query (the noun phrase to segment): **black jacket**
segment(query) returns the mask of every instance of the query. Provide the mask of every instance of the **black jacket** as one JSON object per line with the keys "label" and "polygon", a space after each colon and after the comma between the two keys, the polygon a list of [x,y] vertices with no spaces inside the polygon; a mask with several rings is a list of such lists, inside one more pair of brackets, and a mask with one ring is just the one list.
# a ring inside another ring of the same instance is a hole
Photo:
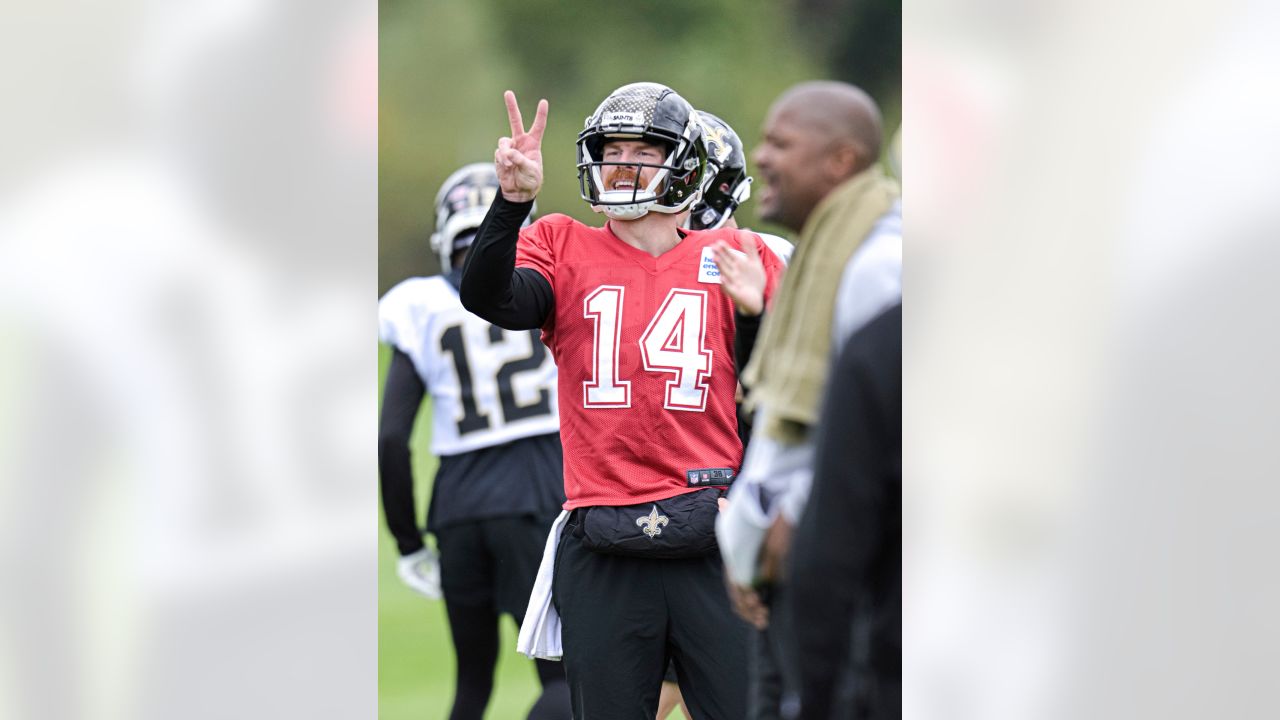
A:
{"label": "black jacket", "polygon": [[791,600],[801,680],[802,716],[807,719],[846,718],[901,718],[901,308],[898,304],[852,335],[834,366],[816,438],[817,455],[811,495],[795,532],[791,553]]}

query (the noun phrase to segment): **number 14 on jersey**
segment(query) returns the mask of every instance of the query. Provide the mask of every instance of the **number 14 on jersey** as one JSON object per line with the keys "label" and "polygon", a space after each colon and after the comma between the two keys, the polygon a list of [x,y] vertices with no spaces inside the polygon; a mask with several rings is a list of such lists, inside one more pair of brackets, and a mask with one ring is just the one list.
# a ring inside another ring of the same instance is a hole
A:
{"label": "number 14 on jersey", "polygon": [[[664,406],[668,410],[704,411],[712,365],[712,352],[705,347],[705,340],[708,297],[706,291],[673,288],[638,341],[645,371],[667,373],[675,376],[666,382]],[[584,317],[594,322],[592,378],[584,383],[584,408],[626,408],[631,406],[631,381],[619,377],[618,365],[625,291],[624,287],[604,285],[589,294],[584,301]]]}

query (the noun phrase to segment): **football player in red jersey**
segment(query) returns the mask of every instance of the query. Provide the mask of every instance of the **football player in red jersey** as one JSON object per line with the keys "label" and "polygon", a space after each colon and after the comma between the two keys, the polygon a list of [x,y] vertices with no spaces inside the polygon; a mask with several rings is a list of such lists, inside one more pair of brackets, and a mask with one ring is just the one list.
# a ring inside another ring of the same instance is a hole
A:
{"label": "football player in red jersey", "polygon": [[588,119],[577,143],[582,198],[610,218],[602,228],[588,226],[562,215],[548,215],[521,232],[520,226],[542,184],[541,140],[548,116],[545,99],[527,132],[513,93],[505,94],[512,135],[501,140],[494,158],[502,191],[485,218],[464,270],[460,297],[469,311],[508,329],[539,328],[557,363],[567,511],[549,539],[543,570],[554,568],[549,597],[560,622],[560,638],[571,692],[574,717],[653,719],[666,662],[673,659],[691,716],[727,720],[745,716],[746,627],[729,608],[714,539],[714,519],[723,490],[737,474],[743,454],[735,417],[734,304],[722,290],[713,247],[721,240],[738,250],[751,243],[767,270],[766,298],[771,297],[782,263],[754,233],[727,228],[697,232],[680,228],[681,215],[698,200],[708,166],[696,111],[672,89],[653,83],[636,83],[614,90]]}

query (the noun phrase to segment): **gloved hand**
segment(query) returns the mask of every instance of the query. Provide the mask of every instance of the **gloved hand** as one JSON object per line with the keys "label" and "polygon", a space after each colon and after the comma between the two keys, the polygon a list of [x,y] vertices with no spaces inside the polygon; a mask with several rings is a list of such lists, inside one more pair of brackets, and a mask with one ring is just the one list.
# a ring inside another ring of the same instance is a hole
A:
{"label": "gloved hand", "polygon": [[402,582],[411,589],[430,599],[437,600],[442,598],[439,561],[437,553],[428,546],[423,549],[402,557],[397,562],[397,573]]}

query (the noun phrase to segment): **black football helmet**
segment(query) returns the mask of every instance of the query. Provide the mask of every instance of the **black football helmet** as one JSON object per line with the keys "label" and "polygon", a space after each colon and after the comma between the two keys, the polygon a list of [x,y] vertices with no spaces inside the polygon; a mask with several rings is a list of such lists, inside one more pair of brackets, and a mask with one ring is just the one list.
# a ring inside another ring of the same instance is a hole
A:
{"label": "black football helmet", "polygon": [[708,230],[720,228],[732,215],[736,208],[749,198],[753,179],[746,174],[746,158],[741,140],[729,125],[713,114],[700,110],[698,114],[702,127],[702,136],[706,149],[708,166],[707,179],[702,187],[701,200],[692,206],[687,225],[692,230]]}
{"label": "black football helmet", "polygon": [[[435,231],[430,238],[431,249],[439,256],[442,272],[447,273],[452,269],[452,255],[457,251],[469,246],[474,239],[475,233],[500,189],[498,178],[493,163],[473,163],[465,166],[451,174],[438,191],[435,202]],[[522,225],[526,226],[532,221],[536,208],[536,204]]]}
{"label": "black football helmet", "polygon": [[[696,112],[688,102],[668,87],[654,83],[642,82],[623,86],[609,95],[586,121],[577,141],[578,171],[582,197],[598,212],[603,212],[612,218],[626,220],[638,218],[651,211],[672,214],[681,212],[697,201],[706,173],[706,153]],[[668,152],[662,164],[603,162],[603,147],[609,140],[638,140],[664,146]],[[606,190],[601,173],[603,166],[635,167],[637,174],[645,167],[658,168],[647,188],[637,186],[630,190]]]}

